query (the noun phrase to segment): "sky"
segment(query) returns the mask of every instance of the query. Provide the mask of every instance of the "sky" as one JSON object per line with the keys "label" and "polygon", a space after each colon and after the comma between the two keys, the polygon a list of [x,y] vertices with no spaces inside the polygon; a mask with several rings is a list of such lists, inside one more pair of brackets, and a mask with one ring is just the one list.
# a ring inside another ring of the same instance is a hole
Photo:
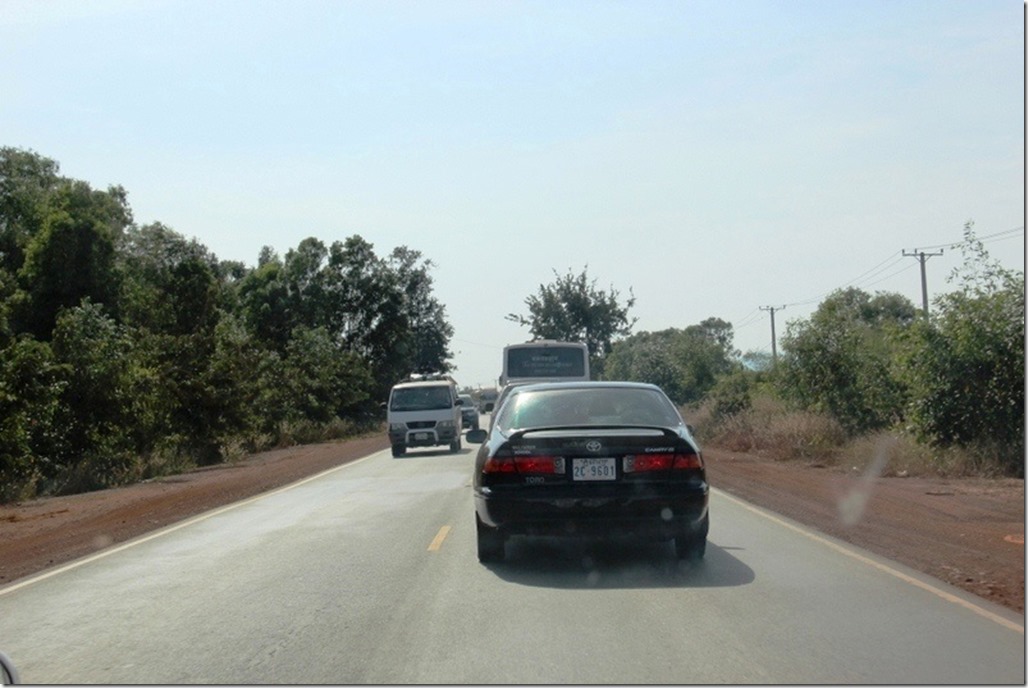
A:
{"label": "sky", "polygon": [[61,173],[100,188],[122,185],[138,225],[160,222],[203,244],[222,259],[255,265],[264,245],[283,255],[310,236],[329,244],[359,234],[382,256],[403,245],[433,262],[434,291],[453,326],[454,376],[462,386],[490,386],[500,373],[503,345],[530,339],[529,330],[506,319],[510,313],[528,315],[525,300],[563,275],[586,273],[598,289],[634,298],[635,332],[683,328],[713,316],[732,322],[739,351],[771,352],[771,310],[779,343],[790,321],[803,321],[837,288],[898,293],[921,305],[920,260],[903,252],[940,253],[924,262],[930,298],[956,287],[948,276],[964,262],[956,244],[970,221],[993,259],[1008,269],[1024,270],[1025,162],[1025,9],[1021,0],[788,0],[563,1],[5,0],[0,1],[0,145],[28,149],[59,162]]}

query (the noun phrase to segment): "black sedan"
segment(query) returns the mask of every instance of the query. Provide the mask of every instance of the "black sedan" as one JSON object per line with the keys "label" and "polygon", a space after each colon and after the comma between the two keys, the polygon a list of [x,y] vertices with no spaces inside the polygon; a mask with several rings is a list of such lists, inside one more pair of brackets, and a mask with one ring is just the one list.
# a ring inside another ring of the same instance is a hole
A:
{"label": "black sedan", "polygon": [[624,382],[567,382],[525,385],[513,390],[497,411],[491,429],[468,432],[468,441],[482,443],[476,457],[473,482],[479,561],[502,561],[507,539],[513,535],[607,536],[623,533],[673,541],[679,558],[698,560],[704,556],[709,525],[708,504],[709,491],[701,452],[679,412],[658,386]]}

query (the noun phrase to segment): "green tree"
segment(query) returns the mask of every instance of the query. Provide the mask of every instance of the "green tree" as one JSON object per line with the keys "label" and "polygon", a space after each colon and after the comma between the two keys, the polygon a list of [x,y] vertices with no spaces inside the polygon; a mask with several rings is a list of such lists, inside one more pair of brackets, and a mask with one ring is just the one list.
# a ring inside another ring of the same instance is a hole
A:
{"label": "green tree", "polygon": [[72,491],[99,489],[121,484],[137,477],[139,447],[135,446],[132,430],[137,421],[133,412],[133,391],[130,379],[132,343],[125,330],[106,314],[101,306],[85,300],[81,305],[64,310],[59,316],[54,332],[53,349],[56,360],[66,365],[68,384],[60,398],[68,420],[64,430],[71,454],[62,479]]}
{"label": "green tree", "polygon": [[[219,262],[205,247],[195,240],[190,240],[159,222],[141,227],[130,226],[119,241],[116,260],[120,290],[118,313],[122,322],[128,325],[162,333],[186,333],[194,330],[197,315],[210,316],[210,310],[207,306],[207,292],[211,289],[220,292]],[[224,294],[218,294],[214,302],[219,304]]]}
{"label": "green tree", "polygon": [[660,386],[671,399],[680,405],[700,400],[714,386],[719,377],[734,370],[739,365],[732,359],[734,334],[731,324],[716,318],[709,318],[698,324],[682,329],[671,328],[653,333],[645,332],[632,335],[615,344],[606,364],[604,379],[642,381]]}
{"label": "green tree", "polygon": [[49,344],[22,336],[0,349],[0,502],[35,497],[41,485],[55,476],[71,455],[65,432],[67,414],[62,410],[61,399],[68,386],[67,368],[56,361]]}
{"label": "green tree", "polygon": [[636,320],[627,315],[636,302],[631,290],[623,306],[619,301],[620,293],[611,287],[609,292],[597,288],[595,279],[589,280],[586,267],[578,276],[569,272],[561,277],[554,270],[555,281],[547,285],[540,285],[538,293],[527,297],[524,302],[528,309],[528,315],[508,314],[506,319],[529,328],[532,339],[548,339],[586,343],[590,353],[590,365],[594,378],[602,378],[604,374],[604,361],[611,352],[614,342],[629,335]]}
{"label": "green tree", "polygon": [[423,259],[420,252],[402,246],[394,249],[389,258],[388,265],[403,294],[403,314],[409,324],[412,356],[411,371],[423,373],[452,371],[449,361],[453,354],[448,347],[453,334],[453,328],[446,318],[445,308],[432,293],[433,281],[429,271],[434,265],[431,260]]}
{"label": "green tree", "polygon": [[0,150],[0,267],[15,275],[22,267],[27,246],[41,230],[48,211],[49,197],[56,189],[61,179],[58,174],[59,168],[56,162],[30,151],[4,146]]}
{"label": "green tree", "polygon": [[1023,272],[1008,271],[991,261],[969,222],[961,246],[965,263],[950,276],[961,288],[936,299],[932,321],[920,323],[910,334],[899,365],[912,392],[908,409],[910,426],[923,440],[939,446],[958,446],[973,450],[980,460],[1009,473],[1024,476],[1025,388],[1025,285]]}
{"label": "green tree", "polygon": [[62,309],[77,306],[84,298],[114,308],[117,298],[117,280],[114,268],[116,244],[131,218],[124,190],[119,187],[111,187],[105,192],[93,190],[86,182],[68,181],[60,185],[50,196],[50,207],[43,221],[41,230],[29,242],[25,250],[25,259],[18,273],[19,285],[25,296],[14,304],[18,329],[31,333],[40,339],[49,339],[58,314]]}
{"label": "green tree", "polygon": [[282,363],[284,378],[281,390],[287,419],[326,423],[335,418],[345,411],[354,411],[359,403],[367,399],[372,380],[368,369],[356,354],[341,349],[340,344],[322,327],[311,329],[302,326],[294,332]]}
{"label": "green tree", "polygon": [[296,249],[288,251],[283,262],[280,278],[284,283],[286,291],[290,330],[299,327],[314,328],[327,326],[333,306],[329,301],[325,283],[327,275],[325,268],[328,256],[328,250],[323,242],[312,237],[300,242]]}
{"label": "green tree", "polygon": [[262,384],[266,368],[277,366],[279,359],[275,353],[261,346],[240,316],[232,313],[222,313],[214,329],[214,345],[204,374],[216,403],[212,405],[218,409],[218,423],[214,428],[218,443],[223,444],[238,440],[251,449],[258,448],[258,436],[262,428],[275,426],[267,417],[270,410],[262,401],[266,393]]}
{"label": "green tree", "polygon": [[906,389],[895,373],[893,363],[896,351],[895,334],[913,323],[917,313],[912,303],[901,295],[882,293],[872,296],[858,289],[851,288],[834,292],[818,308],[808,321],[791,321],[782,342],[784,356],[774,372],[779,390],[805,408],[830,414],[851,434],[885,428],[901,419],[906,399]]}
{"label": "green tree", "polygon": [[385,399],[392,384],[410,372],[413,361],[413,349],[410,324],[404,312],[404,296],[396,276],[384,260],[375,253],[372,245],[357,234],[342,242],[334,242],[330,248],[328,286],[334,306],[330,318],[330,330],[345,343],[346,349],[360,356],[374,373],[373,398]]}
{"label": "green tree", "polygon": [[251,271],[238,282],[236,289],[238,294],[239,308],[244,319],[254,332],[257,339],[276,352],[283,353],[292,331],[292,316],[290,310],[290,297],[286,281],[283,276],[284,267],[280,258],[276,255],[269,255],[262,260],[257,268]]}

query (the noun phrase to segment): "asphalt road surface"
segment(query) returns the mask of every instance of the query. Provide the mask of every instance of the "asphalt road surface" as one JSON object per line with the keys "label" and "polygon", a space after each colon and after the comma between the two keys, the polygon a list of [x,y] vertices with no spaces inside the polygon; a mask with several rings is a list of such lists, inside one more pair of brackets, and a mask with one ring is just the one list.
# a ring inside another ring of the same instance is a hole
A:
{"label": "asphalt road surface", "polygon": [[670,544],[632,541],[578,542],[547,539],[512,539],[505,563],[483,567],[476,560],[470,474],[475,444],[457,454],[417,449],[396,460],[383,451],[289,487],[217,511],[0,590],[0,649],[14,660],[25,683],[129,684],[148,683],[477,683],[812,683],[1025,684],[1023,617],[714,490],[711,501],[712,521],[706,560],[693,566],[676,561]]}

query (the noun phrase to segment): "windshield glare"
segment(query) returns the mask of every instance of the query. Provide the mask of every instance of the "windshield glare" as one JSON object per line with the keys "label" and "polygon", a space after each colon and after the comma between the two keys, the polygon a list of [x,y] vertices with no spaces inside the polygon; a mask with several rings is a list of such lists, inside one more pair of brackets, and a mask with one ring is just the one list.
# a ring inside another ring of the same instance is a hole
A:
{"label": "windshield glare", "polygon": [[515,392],[510,400],[505,404],[496,422],[502,428],[516,429],[532,427],[591,425],[641,425],[674,426],[681,424],[680,417],[667,399],[654,390],[626,388],[603,388],[599,389],[576,389]]}

